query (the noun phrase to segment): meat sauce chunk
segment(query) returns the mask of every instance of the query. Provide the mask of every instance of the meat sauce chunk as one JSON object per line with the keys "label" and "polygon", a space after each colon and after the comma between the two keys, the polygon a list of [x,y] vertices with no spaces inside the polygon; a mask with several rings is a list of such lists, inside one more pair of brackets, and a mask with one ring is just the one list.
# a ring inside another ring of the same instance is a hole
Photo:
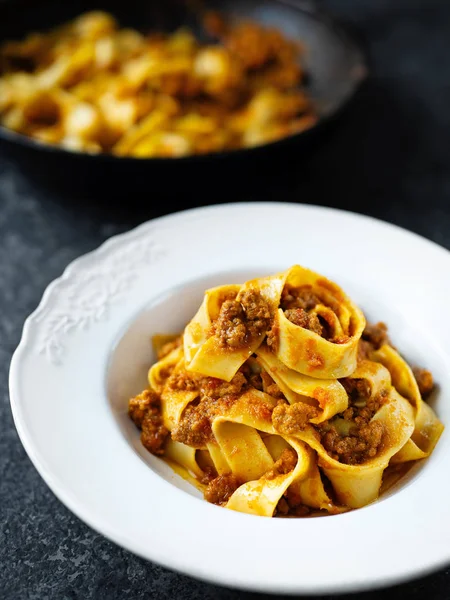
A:
{"label": "meat sauce chunk", "polygon": [[141,431],[141,442],[148,451],[155,455],[163,455],[165,443],[169,434],[168,429],[164,426],[161,411],[161,407],[159,395],[152,390],[147,389],[137,396],[129,400],[129,416]]}
{"label": "meat sauce chunk", "polygon": [[274,409],[272,415],[272,422],[275,429],[282,434],[288,435],[292,435],[305,429],[311,418],[314,418],[318,413],[316,408],[302,402],[298,402],[291,405],[284,403],[279,403]]}
{"label": "meat sauce chunk", "polygon": [[[248,383],[244,374],[240,370],[229,383],[213,377],[198,377],[193,380],[191,374],[183,373],[179,375],[185,375],[188,382],[188,387],[183,389],[191,389],[192,381],[196,381],[194,389],[198,389],[200,398],[186,407],[178,424],[174,429],[171,434],[173,440],[199,449],[205,447],[207,443],[215,441],[212,431],[212,422],[216,416],[225,413],[247,387]],[[176,381],[180,385],[186,385],[185,379],[180,379]]]}
{"label": "meat sauce chunk", "polygon": [[349,396],[349,407],[342,413],[315,427],[320,436],[322,445],[331,457],[345,464],[359,464],[376,456],[381,445],[384,432],[383,422],[372,419],[386,400],[387,392],[384,391],[372,398],[370,387],[366,380],[346,378],[341,381]]}
{"label": "meat sauce chunk", "polygon": [[221,505],[225,504],[234,492],[241,484],[235,476],[231,474],[223,474],[225,475],[220,475],[209,482],[205,490],[204,495],[205,500],[211,503]]}
{"label": "meat sauce chunk", "polygon": [[387,331],[389,330],[384,322],[379,322],[375,324],[367,324],[362,334],[362,339],[370,344],[377,351],[382,345],[390,342]]}
{"label": "meat sauce chunk", "polygon": [[[312,290],[311,286],[307,285],[295,288],[287,284],[284,288],[282,293],[280,305],[287,319],[295,325],[311,331],[328,340],[332,339],[331,331],[329,325],[323,317],[318,315],[314,310],[317,305],[324,304],[323,300],[316,294]],[[332,340],[338,343],[343,343],[349,340],[347,337],[337,340]]]}
{"label": "meat sauce chunk", "polygon": [[413,373],[418,385],[421,396],[425,399],[430,395],[434,387],[434,383],[432,373],[425,369],[418,367],[413,368]]}
{"label": "meat sauce chunk", "polygon": [[236,349],[244,347],[266,332],[269,327],[271,315],[269,305],[257,290],[246,290],[239,299],[230,300],[230,299],[224,301],[221,307],[219,315],[212,327],[211,334],[216,335],[221,346],[225,348]]}
{"label": "meat sauce chunk", "polygon": [[297,308],[293,309],[287,309],[285,312],[285,317],[295,325],[314,332],[322,337],[324,329],[321,323],[317,314],[313,312],[309,313],[303,308]]}
{"label": "meat sauce chunk", "polygon": [[297,463],[298,459],[297,453],[291,448],[285,448],[282,452],[278,460],[274,464],[271,470],[264,475],[264,479],[271,480],[275,478],[280,475],[284,475],[290,473],[295,467]]}

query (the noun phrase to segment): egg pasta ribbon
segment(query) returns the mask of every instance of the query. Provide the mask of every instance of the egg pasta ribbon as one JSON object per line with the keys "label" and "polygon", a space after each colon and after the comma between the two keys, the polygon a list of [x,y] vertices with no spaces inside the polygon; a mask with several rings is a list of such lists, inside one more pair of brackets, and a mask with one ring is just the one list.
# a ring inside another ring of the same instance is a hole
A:
{"label": "egg pasta ribbon", "polygon": [[383,364],[390,372],[393,385],[398,392],[412,404],[415,413],[414,430],[411,437],[405,445],[393,458],[393,462],[405,462],[427,457],[431,454],[443,431],[444,427],[437,417],[433,410],[421,397],[417,382],[410,367],[398,352],[388,344],[384,344],[379,349],[372,352],[371,358]]}
{"label": "egg pasta ribbon", "polygon": [[348,396],[343,386],[335,379],[317,379],[290,369],[285,365],[271,352],[267,346],[263,345],[256,351],[257,361],[273,379],[290,404],[300,401],[318,409],[318,416],[311,418],[311,423],[320,423],[345,410],[348,406]]}
{"label": "egg pasta ribbon", "polygon": [[325,379],[346,377],[355,369],[358,343],[365,325],[365,320],[362,312],[345,294],[336,284],[310,270],[297,265],[291,268],[287,273],[284,297],[276,313],[272,327],[274,352],[279,360],[288,367],[303,374]]}
{"label": "egg pasta ribbon", "polygon": [[254,352],[262,342],[269,327],[270,318],[278,307],[286,276],[286,272],[278,275],[252,280],[241,286],[237,285],[220,286],[206,291],[204,299],[197,313],[185,329],[184,338],[184,349],[187,369],[191,371],[230,381],[242,365]]}

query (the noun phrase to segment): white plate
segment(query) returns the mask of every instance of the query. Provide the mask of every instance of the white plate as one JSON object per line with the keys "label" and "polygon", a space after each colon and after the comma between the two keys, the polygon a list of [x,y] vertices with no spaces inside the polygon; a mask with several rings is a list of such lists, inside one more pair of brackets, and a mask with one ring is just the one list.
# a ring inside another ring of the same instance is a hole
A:
{"label": "white plate", "polygon": [[342,515],[312,519],[270,519],[237,513],[205,503],[193,488],[140,446],[137,430],[126,416],[127,397],[145,385],[146,371],[152,359],[149,338],[153,333],[180,330],[199,304],[205,287],[222,282],[237,282],[254,275],[276,272],[298,262],[338,282],[372,319],[387,321],[395,345],[413,362],[432,369],[439,386],[435,408],[445,424],[450,424],[450,321],[447,317],[450,300],[450,254],[439,246],[389,224],[350,213],[310,206],[277,203],[225,205],[191,210],[151,221],[128,233],[117,237],[75,262],[46,291],[38,309],[28,319],[10,370],[10,395],[16,427],[31,460],[54,493],[81,519],[116,543],[148,559],[190,575],[221,584],[266,592],[307,593],[353,591],[392,583],[417,576],[450,562],[450,517],[448,513],[450,445],[448,426],[431,458],[417,469],[396,491],[368,507]]}

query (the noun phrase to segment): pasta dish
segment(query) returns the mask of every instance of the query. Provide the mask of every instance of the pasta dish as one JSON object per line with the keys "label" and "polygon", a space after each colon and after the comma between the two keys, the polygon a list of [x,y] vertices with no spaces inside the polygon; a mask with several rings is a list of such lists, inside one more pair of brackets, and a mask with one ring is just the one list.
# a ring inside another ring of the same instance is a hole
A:
{"label": "pasta dish", "polygon": [[260,145],[307,129],[317,122],[316,112],[303,87],[304,72],[300,62],[302,50],[299,44],[285,38],[280,31],[262,26],[254,22],[226,23],[217,13],[207,13],[204,19],[205,41],[201,42],[190,29],[184,28],[171,33],[153,33],[145,35],[133,29],[119,27],[112,15],[98,11],[85,14],[47,33],[32,33],[23,40],[6,42],[0,48],[0,125],[44,143],[57,145],[70,150],[92,153],[107,152],[118,156],[147,157],[179,157]]}
{"label": "pasta dish", "polygon": [[430,456],[444,428],[426,399],[434,388],[431,372],[418,368],[413,370],[390,342],[385,324],[367,325],[364,314],[335,283],[312,271],[297,265],[283,272],[249,281],[242,285],[223,285],[206,291],[201,305],[181,336],[155,336],[158,359],[148,372],[149,387],[129,402],[129,415],[141,432],[141,443],[153,454],[161,457],[196,482],[207,501],[237,511],[264,516],[300,516],[338,513],[367,505],[377,499],[382,488],[415,461]]}

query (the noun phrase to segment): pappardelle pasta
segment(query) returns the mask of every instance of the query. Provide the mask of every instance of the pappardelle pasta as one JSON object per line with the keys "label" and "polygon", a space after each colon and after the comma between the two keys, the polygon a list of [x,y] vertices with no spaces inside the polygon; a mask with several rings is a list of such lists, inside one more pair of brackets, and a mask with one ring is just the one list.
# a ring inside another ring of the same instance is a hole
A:
{"label": "pappardelle pasta", "polygon": [[216,13],[206,13],[203,19],[207,42],[200,41],[188,27],[171,33],[155,32],[146,35],[134,29],[120,27],[112,15],[99,11],[86,13],[46,33],[31,33],[23,40],[6,42],[0,46],[0,125],[44,143],[57,145],[70,150],[91,153],[107,152],[118,156],[147,157],[180,157],[261,145],[310,129],[318,120],[317,112],[304,88],[304,70],[301,64],[302,49],[299,44],[286,38],[281,31],[250,21],[230,23]]}
{"label": "pappardelle pasta", "polygon": [[154,336],[158,360],[149,370],[149,387],[129,402],[129,415],[141,431],[142,444],[152,453],[163,458],[194,480],[208,501],[237,511],[264,516],[301,516],[338,513],[367,505],[378,498],[382,483],[415,461],[430,456],[444,428],[425,399],[434,386],[431,372],[421,369],[413,370],[390,343],[385,324],[368,325],[362,312],[335,283],[297,264],[285,272],[249,281],[242,285],[226,285],[207,290],[200,308],[180,336]]}

